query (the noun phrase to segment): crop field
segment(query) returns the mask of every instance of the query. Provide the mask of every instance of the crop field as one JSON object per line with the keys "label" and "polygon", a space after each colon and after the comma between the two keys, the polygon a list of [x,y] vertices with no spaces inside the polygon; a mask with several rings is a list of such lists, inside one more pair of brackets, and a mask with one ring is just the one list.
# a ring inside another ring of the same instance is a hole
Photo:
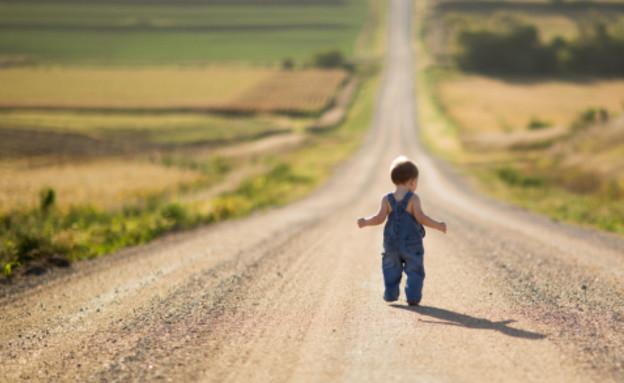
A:
{"label": "crop field", "polygon": [[77,109],[150,110],[223,110],[235,112],[267,112],[284,111],[300,113],[317,113],[328,105],[338,88],[348,76],[344,70],[309,70],[287,71],[257,68],[227,68],[217,67],[180,69],[176,68],[143,68],[139,69],[60,67],[56,68],[13,68],[0,70],[0,108]]}
{"label": "crop field", "polygon": [[292,132],[299,122],[292,119],[271,116],[255,117],[238,116],[238,117],[206,114],[178,113],[168,113],[159,115],[147,114],[51,112],[49,111],[13,111],[0,113],[0,159],[49,156],[69,156],[96,157],[144,153],[196,146],[212,147],[243,142],[275,134]]}
{"label": "crop field", "polygon": [[240,2],[211,1],[171,2],[143,0],[117,1],[97,1],[62,0],[58,1],[0,1],[0,57],[38,62],[127,63],[139,64],[212,62],[216,61],[275,62],[288,57],[301,61],[308,59],[314,51],[336,48],[350,56],[354,51],[355,43],[369,14],[368,1],[352,0],[318,1],[276,1]]}
{"label": "crop field", "polygon": [[274,74],[274,70],[249,68],[190,68],[186,69],[172,68],[100,68],[67,66],[46,68],[9,68],[0,70],[0,106],[7,107],[90,108],[183,108],[196,108],[230,101]]}
{"label": "crop field", "polygon": [[271,77],[267,78],[244,93],[238,96],[230,102],[226,102],[222,107],[227,110],[247,112],[282,112],[299,114],[312,113],[318,113],[329,105],[335,95],[338,88],[347,79],[347,72],[340,70],[309,70],[305,71],[282,71],[274,73]]}

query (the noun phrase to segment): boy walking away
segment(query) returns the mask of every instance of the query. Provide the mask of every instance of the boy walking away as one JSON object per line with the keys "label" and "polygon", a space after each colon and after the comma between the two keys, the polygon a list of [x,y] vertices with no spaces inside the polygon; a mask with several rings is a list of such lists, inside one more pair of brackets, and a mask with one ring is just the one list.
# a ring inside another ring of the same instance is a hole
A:
{"label": "boy walking away", "polygon": [[403,272],[406,274],[405,294],[408,305],[413,306],[419,305],[422,295],[423,282],[425,277],[424,264],[424,249],[422,240],[425,235],[424,225],[446,233],[446,224],[432,219],[423,212],[419,197],[414,193],[418,184],[418,168],[412,161],[402,156],[394,160],[391,167],[391,179],[397,189],[393,192],[382,197],[380,209],[376,215],[366,218],[359,218],[357,223],[359,227],[378,225],[386,222],[384,230],[382,268],[385,286],[384,300],[388,302],[397,301],[399,296],[399,287]]}

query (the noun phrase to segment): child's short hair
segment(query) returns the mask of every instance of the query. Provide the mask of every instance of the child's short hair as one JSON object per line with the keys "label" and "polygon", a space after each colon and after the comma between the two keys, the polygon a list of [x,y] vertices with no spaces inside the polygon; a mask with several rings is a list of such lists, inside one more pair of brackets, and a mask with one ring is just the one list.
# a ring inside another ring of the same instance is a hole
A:
{"label": "child's short hair", "polygon": [[418,178],[419,172],[417,166],[410,160],[404,156],[400,156],[394,160],[391,166],[391,178],[392,182],[396,185],[400,185],[405,183],[414,178]]}

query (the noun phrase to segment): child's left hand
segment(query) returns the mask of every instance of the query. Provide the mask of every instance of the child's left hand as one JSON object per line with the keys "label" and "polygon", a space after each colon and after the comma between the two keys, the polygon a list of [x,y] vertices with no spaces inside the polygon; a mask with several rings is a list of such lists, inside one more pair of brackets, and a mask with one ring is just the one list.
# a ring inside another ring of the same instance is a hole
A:
{"label": "child's left hand", "polygon": [[358,223],[358,227],[361,228],[366,226],[366,219],[364,218],[359,218],[357,222]]}

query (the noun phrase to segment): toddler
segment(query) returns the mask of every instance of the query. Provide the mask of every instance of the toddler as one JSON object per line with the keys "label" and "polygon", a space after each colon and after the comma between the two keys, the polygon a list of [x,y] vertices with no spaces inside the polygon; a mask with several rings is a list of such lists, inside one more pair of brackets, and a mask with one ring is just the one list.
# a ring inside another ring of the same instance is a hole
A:
{"label": "toddler", "polygon": [[359,218],[357,223],[360,228],[367,226],[378,225],[386,221],[384,230],[382,268],[385,286],[384,300],[388,302],[397,301],[399,296],[399,288],[403,271],[406,275],[405,295],[408,305],[417,306],[421,302],[423,283],[425,276],[423,259],[424,255],[423,238],[425,234],[424,226],[430,227],[446,233],[446,224],[432,219],[423,212],[419,197],[414,193],[417,187],[419,174],[417,166],[413,162],[402,156],[394,160],[391,167],[391,179],[397,189],[393,192],[382,197],[380,209],[376,215],[366,218]]}

